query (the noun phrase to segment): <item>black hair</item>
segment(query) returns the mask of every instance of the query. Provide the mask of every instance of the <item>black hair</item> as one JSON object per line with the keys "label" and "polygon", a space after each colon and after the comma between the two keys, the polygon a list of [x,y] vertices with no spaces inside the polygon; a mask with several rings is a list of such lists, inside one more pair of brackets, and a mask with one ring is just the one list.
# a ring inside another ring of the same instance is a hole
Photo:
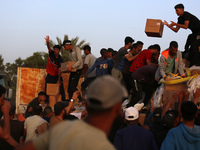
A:
{"label": "black hair", "polygon": [[46,97],[46,93],[42,91],[41,90],[38,94],[38,96],[42,96],[45,95]]}
{"label": "black hair", "polygon": [[35,106],[33,109],[34,114],[36,115],[40,115],[42,112],[42,107],[40,106]]}
{"label": "black hair", "polygon": [[60,45],[55,45],[53,48],[53,49],[58,48],[60,51],[61,47]]}
{"label": "black hair", "polygon": [[103,48],[100,50],[100,54],[102,55],[108,52],[107,49]]}
{"label": "black hair", "polygon": [[117,55],[118,52],[114,50],[112,53],[112,57],[116,55]]}
{"label": "black hair", "polygon": [[175,7],[174,5],[174,9],[180,8],[184,9],[184,5],[180,3],[181,4],[177,4]]}
{"label": "black hair", "polygon": [[108,52],[113,52],[114,50],[112,48],[108,48]]}
{"label": "black hair", "polygon": [[64,110],[65,106],[63,102],[57,102],[54,106],[54,110],[55,116],[57,116],[61,114],[62,110]]}
{"label": "black hair", "polygon": [[83,48],[83,50],[89,50],[87,51],[91,52],[91,47],[89,45],[85,45]]}
{"label": "black hair", "polygon": [[45,116],[52,112],[53,111],[51,107],[49,106],[48,106],[44,108],[43,115]]}
{"label": "black hair", "polygon": [[153,45],[151,45],[147,48],[149,49],[152,49]]}
{"label": "black hair", "polygon": [[171,49],[172,45],[175,49],[176,48],[178,47],[178,43],[175,41],[171,41],[169,46]]}
{"label": "black hair", "polygon": [[187,102],[183,102],[181,106],[181,113],[184,120],[189,121],[193,121],[195,118],[197,111],[197,107],[194,103],[190,101],[185,101]]}
{"label": "black hair", "polygon": [[130,49],[132,50],[134,47],[135,49],[140,45],[138,43],[134,43],[134,45],[133,43]]}
{"label": "black hair", "polygon": [[157,44],[153,44],[155,45],[152,45],[150,49],[157,49],[160,53],[160,46]]}
{"label": "black hair", "polygon": [[6,92],[6,88],[4,86],[0,85],[0,98],[2,95],[3,94],[7,93]]}
{"label": "black hair", "polygon": [[137,41],[136,43],[140,45],[141,45],[145,44],[141,41]]}
{"label": "black hair", "polygon": [[127,36],[124,41],[126,46],[128,44],[130,43],[133,43],[134,41],[131,37]]}

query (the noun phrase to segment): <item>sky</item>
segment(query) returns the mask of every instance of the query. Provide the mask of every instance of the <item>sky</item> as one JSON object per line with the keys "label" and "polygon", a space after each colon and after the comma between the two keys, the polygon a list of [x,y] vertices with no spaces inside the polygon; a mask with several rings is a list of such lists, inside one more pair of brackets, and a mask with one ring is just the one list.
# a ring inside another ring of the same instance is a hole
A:
{"label": "sky", "polygon": [[177,16],[174,9],[174,6],[179,3],[183,3],[186,11],[190,12],[200,19],[200,13],[199,8],[200,4],[200,0],[184,0],[180,1],[174,0],[142,0],[138,1],[134,0],[57,0],[7,0],[9,1],[0,0],[0,54],[4,59],[4,64],[8,62],[13,63],[18,58],[25,59],[30,56],[35,52],[47,52],[44,37],[49,34],[50,39],[56,42],[56,37],[63,39],[64,35],[68,35],[70,39],[78,36],[82,40],[89,42],[92,49],[92,53],[97,57],[100,57],[100,48],[107,48],[111,47],[115,50],[119,50],[124,44],[124,40],[126,36],[131,36],[136,41],[140,40],[144,42],[144,49],[153,44],[159,44],[161,47],[161,51],[167,49],[169,46],[170,41],[176,40],[179,45],[179,50],[183,51],[186,39],[191,32],[189,29],[180,29],[178,33],[175,33],[166,26],[164,28],[162,38],[149,37],[144,33],[147,18],[152,19],[158,19],[177,22]]}

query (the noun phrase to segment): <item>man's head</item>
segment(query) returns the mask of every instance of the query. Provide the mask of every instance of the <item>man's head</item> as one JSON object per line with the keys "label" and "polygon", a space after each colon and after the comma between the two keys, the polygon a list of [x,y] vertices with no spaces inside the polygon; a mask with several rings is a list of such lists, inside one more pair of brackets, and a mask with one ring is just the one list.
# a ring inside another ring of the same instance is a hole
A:
{"label": "man's head", "polygon": [[41,116],[42,114],[42,107],[40,106],[35,106],[33,109],[34,115],[36,115]]}
{"label": "man's head", "polygon": [[107,49],[103,48],[100,50],[101,57],[104,59],[106,59],[108,57],[108,53]]}
{"label": "man's head", "polygon": [[112,54],[114,50],[112,48],[108,48],[108,58],[112,58]]}
{"label": "man's head", "polygon": [[129,47],[127,48],[129,49],[134,41],[131,37],[127,36],[124,41],[125,42],[125,46]]}
{"label": "man's head", "polygon": [[163,108],[159,107],[155,109],[153,113],[153,118],[154,122],[160,122],[161,120],[162,109]]}
{"label": "man's head", "polygon": [[115,60],[116,57],[118,52],[114,50],[112,53],[112,60]]}
{"label": "man's head", "polygon": [[182,118],[186,121],[194,121],[195,118],[197,113],[197,107],[194,103],[190,101],[185,101],[187,102],[183,102],[181,106],[181,112]]}
{"label": "man's head", "polygon": [[139,113],[139,112],[136,108],[132,107],[130,107],[126,109],[125,112],[125,120],[127,124],[136,123],[138,123]]}
{"label": "man's head", "polygon": [[52,48],[54,49],[54,53],[56,56],[59,55],[61,47],[58,45],[56,45]]}
{"label": "man's head", "polygon": [[178,126],[180,120],[179,116],[179,112],[176,110],[169,110],[169,112],[168,110],[164,116],[163,115],[162,121],[161,121],[164,128],[166,129],[170,129],[174,127]]}
{"label": "man's head", "polygon": [[45,101],[46,97],[46,93],[42,91],[38,93],[38,98],[39,102],[44,101]]}
{"label": "man's head", "polygon": [[131,45],[133,46],[130,47],[130,52],[133,54],[138,54],[136,53],[140,52],[139,44],[135,43]]}
{"label": "man's head", "polygon": [[184,12],[184,5],[182,4],[178,4],[174,7],[176,11],[176,13],[178,16],[182,16]]}
{"label": "man's head", "polygon": [[141,51],[143,47],[144,43],[142,41],[138,41],[136,42],[138,45],[139,51]]}
{"label": "man's head", "polygon": [[178,43],[175,41],[171,41],[169,47],[169,52],[170,56],[175,56],[178,50]]}
{"label": "man's head", "polygon": [[59,116],[60,115],[64,116],[66,113],[65,109],[68,105],[68,103],[66,102],[57,102],[54,106],[54,110],[55,116]]}
{"label": "man's head", "polygon": [[[119,105],[118,111],[117,109],[115,113],[116,117],[117,116],[121,113],[121,106],[122,100],[128,96],[128,94],[126,90],[121,84],[120,82],[111,76],[107,75],[105,75],[94,80],[89,86],[87,92],[87,106],[89,114],[91,110],[93,112],[97,112],[101,113],[107,110],[112,110],[114,107]],[[117,114],[118,112],[119,114]]]}
{"label": "man's head", "polygon": [[4,103],[4,99],[6,91],[6,88],[1,85],[0,86],[0,105],[1,107]]}
{"label": "man's head", "polygon": [[91,47],[88,45],[87,45],[83,47],[84,53],[86,55],[90,54],[91,52]]}
{"label": "man's head", "polygon": [[64,46],[64,49],[67,50],[72,50],[73,48],[72,44],[71,46],[71,41],[69,40],[64,40],[62,46]]}
{"label": "man's head", "polygon": [[46,106],[48,107],[45,107],[43,114],[44,117],[49,117],[50,119],[53,115],[53,111],[51,107],[50,106]]}
{"label": "man's head", "polygon": [[160,54],[160,46],[157,44],[153,44],[155,45],[151,45],[149,48],[152,52],[152,54]]}

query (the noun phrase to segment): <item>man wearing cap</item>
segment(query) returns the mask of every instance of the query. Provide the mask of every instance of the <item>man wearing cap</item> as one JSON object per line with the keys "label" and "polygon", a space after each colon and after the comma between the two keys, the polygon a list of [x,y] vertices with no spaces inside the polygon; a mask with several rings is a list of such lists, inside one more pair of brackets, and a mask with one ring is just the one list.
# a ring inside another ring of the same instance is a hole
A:
{"label": "man wearing cap", "polygon": [[128,96],[128,94],[124,87],[120,84],[117,80],[110,76],[103,76],[94,80],[90,85],[88,89],[87,100],[86,104],[88,112],[88,118],[84,121],[80,120],[74,121],[65,121],[56,126],[36,139],[26,144],[20,148],[21,150],[25,149],[29,149],[45,150],[49,149],[50,150],[57,150],[68,149],[75,150],[79,149],[88,150],[103,150],[101,149],[110,150],[115,150],[114,146],[108,141],[107,137],[109,133],[113,123],[117,116],[121,115],[121,104],[123,99]]}
{"label": "man wearing cap", "polygon": [[46,91],[47,83],[56,83],[60,84],[60,92],[62,96],[62,101],[65,101],[65,93],[63,85],[63,80],[60,73],[60,68],[61,64],[63,61],[63,60],[60,54],[59,55],[61,47],[59,45],[55,45],[53,48],[54,50],[51,49],[49,42],[49,36],[46,36],[45,40],[46,40],[47,47],[49,51],[49,56],[47,62],[46,69],[47,75],[45,79],[45,93]]}
{"label": "man wearing cap", "polygon": [[178,4],[174,7],[176,11],[176,13],[179,17],[178,18],[178,22],[176,23],[172,21],[171,20],[171,24],[168,24],[167,21],[164,21],[164,24],[169,27],[172,31],[177,32],[178,32],[180,28],[187,29],[189,28],[192,32],[193,33],[188,36],[188,40],[190,40],[190,44],[188,47],[186,42],[186,48],[190,47],[190,50],[185,49],[187,50],[184,51],[189,51],[189,58],[185,58],[190,61],[191,64],[189,65],[200,65],[200,60],[199,62],[200,56],[200,54],[198,50],[198,45],[200,42],[200,21],[197,17],[190,13],[186,11],[184,11],[184,5],[182,4]]}
{"label": "man wearing cap", "polygon": [[186,101],[182,103],[181,108],[181,115],[183,119],[183,121],[180,125],[175,128],[171,129],[168,133],[165,139],[162,144],[161,149],[162,150],[198,150],[200,147],[200,126],[195,125],[194,123],[195,119],[197,116],[197,106],[191,101]]}
{"label": "man wearing cap", "polygon": [[[67,69],[70,71],[71,71],[71,70],[76,68],[76,72],[71,72],[70,74],[68,87],[68,91],[69,99],[71,99],[74,92],[77,91],[77,88],[76,88],[78,84],[79,79],[82,71],[83,65],[83,63],[81,53],[81,49],[77,46],[75,46],[71,45],[71,41],[69,40],[64,40],[63,43],[64,49],[68,51],[69,53],[69,61],[74,62],[76,63],[72,65],[72,66]],[[78,97],[79,101],[82,101],[82,99],[80,95]]]}
{"label": "man wearing cap", "polygon": [[125,121],[127,125],[127,127],[120,130],[116,133],[114,144],[117,150],[126,150],[130,149],[139,150],[157,150],[157,147],[152,133],[149,131],[138,125],[139,112],[136,108],[132,107],[130,107],[125,110]]}

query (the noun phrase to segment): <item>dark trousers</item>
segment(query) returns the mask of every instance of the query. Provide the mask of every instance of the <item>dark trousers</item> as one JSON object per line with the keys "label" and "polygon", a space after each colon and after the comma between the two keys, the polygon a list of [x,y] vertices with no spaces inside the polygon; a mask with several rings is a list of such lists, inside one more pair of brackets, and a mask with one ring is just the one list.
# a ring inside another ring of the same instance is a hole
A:
{"label": "dark trousers", "polygon": [[[69,79],[68,91],[69,99],[71,99],[73,95],[74,92],[77,91],[77,87],[79,80],[82,70],[83,69],[80,69],[75,72],[71,72]],[[82,101],[82,97],[79,95],[78,97],[79,101]]]}
{"label": "dark trousers", "polygon": [[132,87],[131,84],[131,80],[133,80],[131,76],[131,73],[123,73],[122,72],[123,76],[124,83],[128,93],[130,94],[130,91]]}
{"label": "dark trousers", "polygon": [[[45,79],[45,94],[46,92],[47,83],[51,83],[56,84],[58,80],[58,76],[52,76],[49,74],[48,73]],[[61,83],[60,88],[60,93],[62,97],[62,101],[65,101],[65,93],[63,84],[63,80],[61,76],[60,78],[60,83],[61,81],[60,85]]]}
{"label": "dark trousers", "polygon": [[88,77],[90,78],[86,78],[86,79],[81,85],[81,90],[85,90],[92,81],[96,79],[96,77]]}
{"label": "dark trousers", "polygon": [[155,88],[151,85],[147,83],[144,83],[134,79],[133,82],[133,86],[132,84],[133,90],[133,92],[131,100],[127,105],[126,107],[129,108],[127,107],[133,106],[137,103],[142,99],[142,95],[144,91],[145,94],[145,97],[143,103],[144,101],[144,106],[147,105],[152,96],[154,89]]}

